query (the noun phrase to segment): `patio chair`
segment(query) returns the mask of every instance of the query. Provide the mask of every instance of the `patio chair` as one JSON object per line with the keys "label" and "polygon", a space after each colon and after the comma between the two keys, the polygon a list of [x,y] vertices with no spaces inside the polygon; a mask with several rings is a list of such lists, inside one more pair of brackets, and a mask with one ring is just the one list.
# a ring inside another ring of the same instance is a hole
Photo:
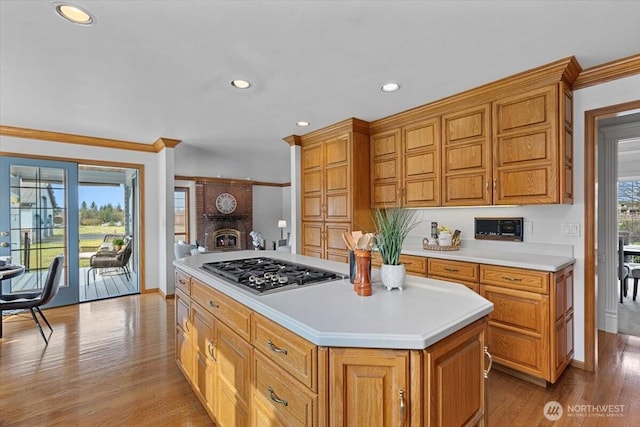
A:
{"label": "patio chair", "polygon": [[13,310],[28,309],[30,312],[46,344],[48,344],[48,340],[44,333],[40,323],[36,315],[36,311],[38,312],[52,333],[53,329],[41,310],[40,307],[51,301],[57,294],[60,285],[60,281],[63,268],[63,263],[64,257],[61,254],[53,259],[50,265],[43,288],[41,292],[17,293],[4,295],[0,296],[0,311],[5,310]]}
{"label": "patio chair", "polygon": [[87,271],[86,287],[90,285],[89,274],[93,270],[93,279],[95,283],[95,270],[99,268],[117,268],[121,269],[128,281],[131,280],[130,271],[128,265],[132,252],[132,239],[127,238],[124,246],[119,251],[115,251],[107,249],[100,250],[90,258],[90,267]]}

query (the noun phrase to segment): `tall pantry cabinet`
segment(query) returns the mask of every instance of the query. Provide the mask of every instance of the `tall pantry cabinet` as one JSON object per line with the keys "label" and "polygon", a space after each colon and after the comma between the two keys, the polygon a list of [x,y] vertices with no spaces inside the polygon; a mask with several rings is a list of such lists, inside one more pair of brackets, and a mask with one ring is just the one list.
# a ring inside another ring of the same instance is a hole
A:
{"label": "tall pantry cabinet", "polygon": [[371,231],[371,222],[369,188],[369,139],[368,122],[352,118],[297,138],[301,146],[301,201],[302,219],[301,223],[303,255],[348,263],[348,250],[342,238],[342,233],[356,230]]}

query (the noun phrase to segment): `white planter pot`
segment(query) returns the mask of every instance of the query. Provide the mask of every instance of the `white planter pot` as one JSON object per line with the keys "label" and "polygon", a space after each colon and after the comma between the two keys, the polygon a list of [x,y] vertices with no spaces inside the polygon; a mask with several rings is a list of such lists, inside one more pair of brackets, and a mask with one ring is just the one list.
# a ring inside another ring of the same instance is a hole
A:
{"label": "white planter pot", "polygon": [[381,278],[382,282],[388,290],[392,290],[394,288],[398,288],[402,291],[406,273],[405,267],[403,264],[397,265],[392,265],[382,264],[380,270]]}

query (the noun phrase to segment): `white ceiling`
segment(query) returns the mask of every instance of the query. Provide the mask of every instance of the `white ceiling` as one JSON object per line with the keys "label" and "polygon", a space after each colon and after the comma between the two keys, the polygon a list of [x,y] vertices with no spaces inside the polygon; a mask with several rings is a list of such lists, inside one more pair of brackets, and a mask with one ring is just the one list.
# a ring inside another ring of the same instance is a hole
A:
{"label": "white ceiling", "polygon": [[[71,24],[56,16],[51,0],[0,0],[0,124],[149,143],[162,136],[182,140],[175,153],[193,151],[204,157],[224,158],[227,165],[240,165],[249,157],[256,159],[250,172],[253,179],[280,182],[289,182],[289,148],[282,138],[292,134],[302,134],[351,117],[373,120],[575,54],[583,69],[640,52],[640,1],[168,1],[135,0],[123,1],[73,1],[96,15],[97,24],[87,27]],[[228,84],[235,78],[245,78],[254,84],[249,90],[239,91]],[[379,86],[388,81],[397,81],[402,89],[395,93],[382,93]],[[297,120],[308,120],[312,125],[305,129],[295,127]],[[224,176],[243,178],[249,173],[238,170],[236,177],[230,171]],[[206,175],[217,176],[215,169]]]}

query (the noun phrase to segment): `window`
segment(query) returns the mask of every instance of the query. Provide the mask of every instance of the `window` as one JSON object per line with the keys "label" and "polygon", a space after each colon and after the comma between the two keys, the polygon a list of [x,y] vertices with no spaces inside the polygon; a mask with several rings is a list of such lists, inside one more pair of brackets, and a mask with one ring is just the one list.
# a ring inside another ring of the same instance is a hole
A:
{"label": "window", "polygon": [[189,187],[176,187],[174,190],[174,219],[175,241],[183,241],[188,243],[190,242],[189,235]]}

